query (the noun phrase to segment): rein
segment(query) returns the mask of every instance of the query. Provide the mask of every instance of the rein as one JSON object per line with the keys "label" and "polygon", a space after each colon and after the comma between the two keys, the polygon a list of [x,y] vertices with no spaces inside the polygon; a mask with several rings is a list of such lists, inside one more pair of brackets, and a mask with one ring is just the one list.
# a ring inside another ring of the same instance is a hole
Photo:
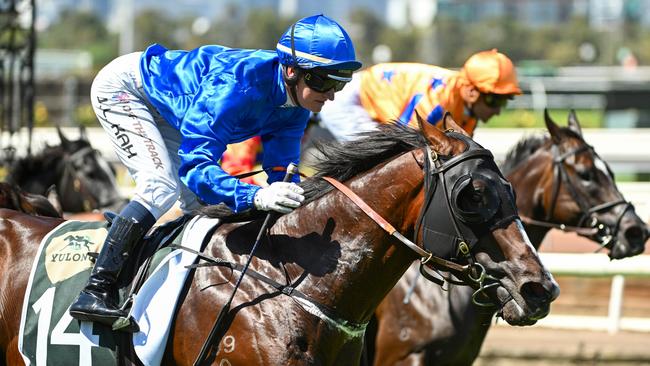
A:
{"label": "rein", "polygon": [[[550,208],[547,212],[545,220],[536,220],[525,216],[521,216],[524,223],[547,228],[558,229],[567,232],[573,232],[596,241],[594,237],[598,239],[600,247],[598,251],[604,248],[611,242],[618,232],[623,215],[634,205],[622,198],[618,200],[608,202],[591,207],[587,205],[578,193],[574,185],[571,181],[568,173],[564,164],[567,158],[578,154],[585,151],[589,151],[593,157],[597,156],[592,146],[586,144],[562,154],[559,153],[559,146],[554,144],[552,146],[554,175],[553,188],[553,194]],[[551,222],[552,217],[558,201],[559,192],[563,182],[573,199],[578,205],[583,213],[576,226],[569,226]],[[626,206],[617,217],[615,226],[611,228],[593,216],[596,213],[611,209],[622,204]],[[591,216],[592,219],[588,226],[584,225]],[[613,178],[611,171],[607,165],[609,174]]]}
{"label": "rein", "polygon": [[185,267],[191,269],[216,266],[229,268],[230,270],[242,272],[246,271],[246,275],[269,285],[285,295],[301,299],[306,301],[312,304],[318,308],[320,312],[335,322],[340,326],[355,328],[364,328],[368,323],[360,324],[352,323],[338,316],[335,310],[325,305],[321,304],[296,288],[298,284],[282,284],[250,268],[246,269],[243,264],[233,263],[220,258],[210,256],[187,247],[173,244],[168,246],[170,248],[183,250],[196,255],[208,263],[194,264]]}
{"label": "rein", "polygon": [[440,266],[445,270],[460,272],[467,271],[468,266],[463,266],[451,261],[435,256],[431,253],[420,247],[405,237],[400,233],[388,222],[355,193],[342,183],[331,177],[321,177],[336,188],[346,196],[362,210],[367,215],[389,234],[397,239],[417,254],[420,258],[421,264],[436,264]]}
{"label": "rein", "polygon": [[[272,211],[267,214],[254,243],[245,264],[240,271],[241,273],[236,283],[229,299],[226,304],[222,307],[218,316],[213,325],[211,330],[198,355],[194,363],[194,366],[198,366],[205,363],[210,347],[214,344],[219,344],[224,334],[223,333],[219,334],[218,331],[220,330],[226,316],[230,311],[231,304],[238,289],[247,271],[254,256],[254,254],[263,236],[267,235],[267,228],[271,225],[271,221],[278,215]],[[295,173],[298,169],[294,163],[290,163],[286,170],[286,174],[282,182],[287,182],[291,181]]]}
{"label": "rein", "polygon": [[[459,243],[459,250],[470,264],[462,265],[435,255],[409,240],[396,230],[393,226],[366,203],[355,193],[342,183],[331,177],[321,177],[340,191],[354,203],[386,232],[397,239],[420,257],[420,272],[426,278],[442,286],[445,280],[451,283],[452,280],[441,275],[442,280],[434,277],[424,269],[424,265],[436,271],[448,271],[464,281],[462,282],[453,281],[461,285],[478,284],[478,289],[472,294],[472,300],[477,306],[492,307],[497,304],[481,302],[476,298],[490,287],[499,286],[499,280],[489,274],[481,264],[475,261],[466,242],[455,218],[449,200],[449,192],[446,186],[444,175],[449,168],[466,160],[484,156],[492,157],[491,153],[484,149],[470,150],[452,158],[444,163],[438,160],[437,153],[427,146],[425,152],[428,158],[425,165],[425,184],[429,182],[428,175],[439,176],[446,198],[448,213],[451,218]],[[335,311],[315,301],[289,284],[284,285],[249,268],[250,263],[261,238],[267,234],[269,223],[273,214],[268,213],[254,243],[245,265],[229,262],[218,258],[214,258],[181,246],[172,247],[189,251],[210,263],[196,264],[187,268],[196,268],[210,266],[220,266],[236,270],[241,273],[228,301],[222,308],[194,363],[195,366],[205,363],[211,347],[220,343],[225,332],[219,332],[222,328],[226,314],[230,312],[231,303],[245,274],[270,285],[283,294],[300,299],[317,308],[319,317],[323,315],[340,328],[347,328],[354,327],[353,332],[364,329],[367,324],[353,324],[335,315]],[[290,165],[287,171],[284,181],[290,181],[295,168]],[[425,214],[426,205],[423,205],[418,222],[418,227]],[[432,196],[434,189],[427,189],[427,195]],[[259,173],[258,171],[243,174],[247,176]],[[483,283],[488,279],[493,282],[486,285]]]}

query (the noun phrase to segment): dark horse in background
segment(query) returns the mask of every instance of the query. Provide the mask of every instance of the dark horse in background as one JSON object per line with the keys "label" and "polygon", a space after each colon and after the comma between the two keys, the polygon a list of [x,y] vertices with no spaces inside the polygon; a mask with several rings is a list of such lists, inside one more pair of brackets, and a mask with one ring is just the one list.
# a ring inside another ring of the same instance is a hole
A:
{"label": "dark horse in background", "polygon": [[47,196],[52,186],[64,212],[69,213],[79,213],[102,209],[119,210],[126,202],[125,198],[121,196],[116,181],[115,172],[109,163],[91,145],[85,133],[85,128],[80,128],[80,138],[76,140],[70,140],[63,135],[61,129],[57,127],[57,131],[61,141],[61,145],[47,146],[35,155],[26,156],[15,161],[10,168],[7,180],[29,193]]}
{"label": "dark horse in background", "polygon": [[[472,284],[480,300],[495,303],[508,323],[528,326],[548,314],[550,303],[559,295],[559,289],[530,244],[516,211],[513,193],[487,150],[462,135],[426,126],[419,131],[396,125],[387,125],[354,143],[326,145],[322,151],[324,158],[317,175],[302,182],[306,195],[306,203],[291,213],[278,218],[268,230],[252,260],[250,269],[234,299],[233,307],[226,316],[228,328],[219,329],[224,341],[211,347],[209,363],[219,365],[357,365],[360,361],[365,328],[378,305],[415,259],[420,258],[452,272]],[[246,261],[263,219],[241,222],[225,219],[208,240],[203,254],[219,259],[214,266],[202,266],[194,270],[172,326],[163,361],[167,365],[191,365],[240,274],[232,266]],[[0,210],[0,273],[0,294],[12,293],[12,298],[1,301],[0,351],[7,365],[18,365],[22,362],[16,347],[21,305],[37,243],[62,220],[31,216],[8,210]],[[461,257],[440,257],[427,255],[448,249],[423,240],[423,232],[442,229],[456,243],[466,236],[468,253]],[[347,197],[324,179],[327,175],[341,181],[395,228],[391,235]],[[451,202],[445,205],[427,205],[431,197]],[[450,222],[445,228],[431,227],[431,222]],[[273,282],[261,281],[251,270]],[[422,225],[418,225],[421,214],[425,217]]]}
{"label": "dark horse in background", "polygon": [[[641,254],[648,236],[646,226],[616,187],[612,171],[584,139],[579,122],[572,110],[568,119],[568,127],[560,128],[544,113],[549,137],[534,136],[523,139],[508,154],[502,169],[517,194],[517,206],[533,245],[537,248],[551,228],[562,228],[585,236],[607,250],[612,260]],[[462,286],[450,285],[448,291],[418,277],[417,269],[412,267],[380,305],[376,313],[377,329],[368,329],[367,342],[374,347],[374,365],[471,365],[478,355],[496,309],[476,307],[472,302],[472,290]],[[403,304],[408,292],[413,290],[407,304]]]}

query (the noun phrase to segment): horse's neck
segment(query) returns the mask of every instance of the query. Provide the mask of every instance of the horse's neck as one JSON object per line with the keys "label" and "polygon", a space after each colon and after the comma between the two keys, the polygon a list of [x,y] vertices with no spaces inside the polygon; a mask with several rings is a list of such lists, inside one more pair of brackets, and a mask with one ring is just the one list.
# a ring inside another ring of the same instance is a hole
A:
{"label": "horse's neck", "polygon": [[[300,289],[320,303],[335,308],[344,319],[355,322],[364,322],[369,319],[380,302],[406,270],[415,257],[409,249],[389,235],[340,192],[334,191],[300,209],[297,215],[306,220],[302,236],[317,232],[319,236],[306,245],[328,246],[336,248],[330,271],[321,275],[310,274]],[[418,209],[412,203],[421,188],[423,173],[410,154],[405,154],[379,167],[345,183],[380,215],[406,235],[413,232],[414,220],[407,219],[408,213]],[[293,275],[306,271],[304,267],[288,266]],[[287,230],[297,222],[284,221],[285,226]]]}

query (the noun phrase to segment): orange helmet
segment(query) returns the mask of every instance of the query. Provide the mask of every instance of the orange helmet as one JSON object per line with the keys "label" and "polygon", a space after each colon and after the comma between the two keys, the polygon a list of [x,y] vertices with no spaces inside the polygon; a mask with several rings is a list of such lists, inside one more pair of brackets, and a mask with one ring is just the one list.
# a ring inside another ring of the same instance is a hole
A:
{"label": "orange helmet", "polygon": [[521,90],[518,85],[515,67],[509,58],[495,49],[479,52],[471,56],[465,63],[460,73],[482,93],[488,93],[508,95],[509,94],[522,94]]}

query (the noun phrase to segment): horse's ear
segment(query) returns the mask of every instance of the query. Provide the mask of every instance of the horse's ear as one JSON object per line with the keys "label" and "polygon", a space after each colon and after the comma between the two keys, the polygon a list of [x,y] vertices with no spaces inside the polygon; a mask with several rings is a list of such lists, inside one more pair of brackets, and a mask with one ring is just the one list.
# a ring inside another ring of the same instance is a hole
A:
{"label": "horse's ear", "polygon": [[568,126],[570,130],[571,130],[580,136],[582,136],[582,132],[581,127],[576,114],[574,110],[572,109],[571,109],[568,116]]}
{"label": "horse's ear", "polygon": [[420,130],[427,139],[431,144],[434,150],[441,152],[444,145],[448,138],[444,132],[436,127],[432,124],[422,118],[416,110],[416,117],[418,122],[418,126]]}
{"label": "horse's ear", "polygon": [[58,135],[61,141],[61,144],[65,146],[69,145],[70,141],[64,136],[60,126],[57,125],[56,128]]}
{"label": "horse's ear", "polygon": [[84,141],[88,141],[86,128],[84,125],[80,125],[79,129],[79,133],[80,139]]}
{"label": "horse's ear", "polygon": [[443,118],[443,131],[446,130],[450,129],[454,131],[455,132],[460,133],[466,136],[471,138],[471,137],[463,128],[458,125],[449,112],[446,112]]}
{"label": "horse's ear", "polygon": [[62,218],[63,216],[63,212],[61,203],[55,185],[51,185],[46,192],[46,196],[48,201],[51,203],[55,210],[59,213]]}
{"label": "horse's ear", "polygon": [[561,129],[551,118],[548,112],[548,109],[545,108],[544,113],[544,115],[546,126],[550,134],[552,139],[555,144],[559,144],[561,142],[562,138],[562,133]]}

